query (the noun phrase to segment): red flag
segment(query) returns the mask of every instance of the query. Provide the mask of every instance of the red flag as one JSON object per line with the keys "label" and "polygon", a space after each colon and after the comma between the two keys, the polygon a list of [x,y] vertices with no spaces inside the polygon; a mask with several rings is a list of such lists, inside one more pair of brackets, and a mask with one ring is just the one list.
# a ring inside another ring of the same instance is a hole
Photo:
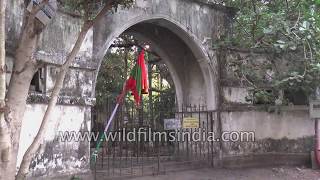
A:
{"label": "red flag", "polygon": [[132,95],[133,94],[136,104],[139,105],[141,100],[141,94],[148,94],[148,74],[147,69],[145,63],[145,53],[143,49],[139,54],[138,59],[136,64],[133,68],[130,74],[130,76],[126,83],[124,90],[124,93],[128,92],[126,91],[131,91]]}

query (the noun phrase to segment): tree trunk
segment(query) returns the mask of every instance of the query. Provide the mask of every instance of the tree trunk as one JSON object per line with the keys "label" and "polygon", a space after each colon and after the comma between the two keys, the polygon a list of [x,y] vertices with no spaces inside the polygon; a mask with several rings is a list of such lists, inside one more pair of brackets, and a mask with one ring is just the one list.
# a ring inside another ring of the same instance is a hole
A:
{"label": "tree trunk", "polygon": [[10,168],[10,162],[11,156],[10,152],[12,149],[10,137],[9,124],[5,120],[4,116],[5,102],[6,83],[5,62],[5,16],[6,0],[0,0],[0,106],[1,110],[0,115],[0,179],[6,179],[10,180],[14,179],[14,176],[13,176],[5,177],[6,174],[12,172],[14,174]]}
{"label": "tree trunk", "polygon": [[42,143],[43,138],[48,127],[47,126],[50,119],[50,116],[55,107],[61,88],[62,89],[65,76],[68,70],[71,63],[72,63],[80,49],[81,45],[85,38],[88,31],[91,27],[91,23],[85,23],[72,50],[70,53],[67,57],[66,61],[62,66],[58,75],[51,95],[50,100],[45,113],[39,130],[35,138],[30,146],[27,150],[23,157],[18,173],[16,177],[17,180],[24,179],[28,172],[30,163],[35,154]]}
{"label": "tree trunk", "polygon": [[106,13],[106,12],[112,8],[112,4],[111,3],[104,5],[104,7],[95,18],[95,19],[91,21],[87,20],[84,24],[77,39],[77,40],[70,53],[69,53],[65,62],[61,67],[54,86],[48,105],[38,132],[32,143],[27,150],[24,155],[15,180],[24,180],[29,170],[29,166],[31,161],[38,149],[42,143],[45,134],[48,128],[48,124],[50,119],[50,116],[56,105],[57,100],[61,89],[62,89],[65,76],[70,66],[78,53],[83,42],[89,29],[93,26],[94,22],[99,21]]}
{"label": "tree trunk", "polygon": [[[23,19],[23,23],[21,35],[15,55],[14,64],[6,98],[7,99],[5,113],[5,118],[6,126],[5,131],[1,131],[0,135],[0,139],[2,138],[9,139],[10,143],[7,148],[8,149],[6,152],[8,157],[7,162],[6,169],[0,169],[5,171],[5,179],[11,180],[15,178],[17,162],[17,157],[19,146],[20,131],[21,129],[22,121],[26,106],[26,102],[31,81],[35,72],[37,71],[38,67],[36,60],[32,56],[36,48],[39,35],[43,27],[35,18],[35,14],[38,12],[39,8],[33,8],[32,12],[30,13],[25,10],[25,14]],[[0,124],[4,126],[4,123]]]}

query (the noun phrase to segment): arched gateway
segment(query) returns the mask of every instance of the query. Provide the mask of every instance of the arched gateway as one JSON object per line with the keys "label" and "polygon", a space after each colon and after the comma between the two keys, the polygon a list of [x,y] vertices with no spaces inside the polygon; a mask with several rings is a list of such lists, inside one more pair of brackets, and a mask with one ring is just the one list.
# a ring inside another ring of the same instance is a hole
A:
{"label": "arched gateway", "polygon": [[225,34],[225,28],[228,18],[227,8],[216,5],[194,1],[170,0],[172,1],[150,1],[138,0],[135,7],[130,9],[122,10],[114,14],[109,14],[100,22],[95,25],[93,34],[93,60],[99,66],[107,50],[113,42],[114,39],[123,33],[132,33],[150,44],[154,51],[158,53],[167,65],[169,69],[175,85],[177,96],[178,104],[205,104],[211,110],[216,109],[217,103],[217,78],[219,70],[217,60],[212,50],[213,43],[221,36]]}
{"label": "arched gateway", "polygon": [[[169,0],[171,1],[148,1],[138,0],[133,8],[127,9],[123,9],[114,14],[109,14],[94,26],[93,33],[93,57],[92,59],[97,66],[95,77],[99,76],[99,69],[102,61],[108,49],[112,44],[114,40],[122,34],[130,34],[146,43],[150,45],[151,51],[156,52],[167,66],[174,83],[176,93],[177,103],[181,109],[184,104],[188,104],[205,106],[207,113],[200,112],[200,107],[196,110],[190,112],[191,116],[196,116],[199,120],[200,127],[207,129],[204,131],[214,131],[212,121],[216,114],[212,112],[217,109],[219,85],[218,86],[219,67],[215,52],[212,50],[214,42],[224,35],[229,16],[227,8],[221,6],[195,1]],[[121,142],[110,145],[109,153],[101,154],[97,170],[101,173],[107,173],[111,176],[139,175],[160,173],[167,164],[161,164],[167,162],[162,158],[166,157],[170,159],[179,159],[174,166],[190,161],[196,161],[201,164],[213,163],[213,149],[212,144],[206,143],[198,143],[178,142],[165,145],[155,144],[150,145],[150,142],[139,144],[122,143]],[[184,116],[187,114],[176,114],[176,116]],[[153,149],[159,149],[159,152],[154,152]],[[133,165],[131,161],[138,162]],[[132,170],[132,168],[138,168],[138,170]],[[170,153],[165,150],[171,151]]]}

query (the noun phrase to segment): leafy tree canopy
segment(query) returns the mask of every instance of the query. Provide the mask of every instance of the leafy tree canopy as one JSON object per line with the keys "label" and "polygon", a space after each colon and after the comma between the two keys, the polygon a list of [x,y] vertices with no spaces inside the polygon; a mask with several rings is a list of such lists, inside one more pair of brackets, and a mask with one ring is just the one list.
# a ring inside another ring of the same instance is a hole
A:
{"label": "leafy tree canopy", "polygon": [[[239,10],[235,18],[231,37],[223,38],[220,45],[225,46],[233,46],[251,48],[262,48],[271,50],[273,56],[268,61],[263,63],[258,66],[253,66],[255,59],[244,61],[237,61],[235,70],[239,77],[244,77],[251,83],[248,83],[256,94],[261,95],[266,99],[272,99],[272,104],[282,94],[278,91],[288,91],[292,93],[301,93],[307,96],[311,95],[320,84],[320,0],[226,0],[224,3],[228,6],[237,7]],[[269,76],[268,84],[271,91],[267,91],[258,84],[266,81],[266,76]],[[286,67],[281,69],[277,69],[280,61],[285,61]],[[256,69],[259,69],[259,72],[264,71],[264,76],[259,76]],[[281,58],[289,54],[293,55],[291,57]]]}

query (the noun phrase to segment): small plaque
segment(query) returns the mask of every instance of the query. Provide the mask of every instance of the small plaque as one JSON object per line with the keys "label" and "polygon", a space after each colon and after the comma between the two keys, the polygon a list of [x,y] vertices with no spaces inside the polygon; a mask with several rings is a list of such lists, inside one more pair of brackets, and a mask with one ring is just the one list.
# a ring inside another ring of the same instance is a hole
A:
{"label": "small plaque", "polygon": [[310,108],[309,106],[310,112],[310,118],[320,118],[320,101],[318,100],[314,101],[311,101],[310,104]]}
{"label": "small plaque", "polygon": [[187,117],[183,118],[183,128],[199,128],[199,119],[192,117]]}
{"label": "small plaque", "polygon": [[[56,14],[56,7],[57,9],[56,1],[54,0],[49,0],[49,3],[43,6],[39,12],[37,12],[36,17],[42,24],[47,25],[52,19]],[[41,4],[42,0],[31,0],[27,7],[27,9],[30,13],[32,10],[34,5],[37,6],[39,6]]]}
{"label": "small plaque", "polygon": [[167,130],[173,130],[180,129],[181,127],[181,123],[179,119],[164,119],[164,129]]}

